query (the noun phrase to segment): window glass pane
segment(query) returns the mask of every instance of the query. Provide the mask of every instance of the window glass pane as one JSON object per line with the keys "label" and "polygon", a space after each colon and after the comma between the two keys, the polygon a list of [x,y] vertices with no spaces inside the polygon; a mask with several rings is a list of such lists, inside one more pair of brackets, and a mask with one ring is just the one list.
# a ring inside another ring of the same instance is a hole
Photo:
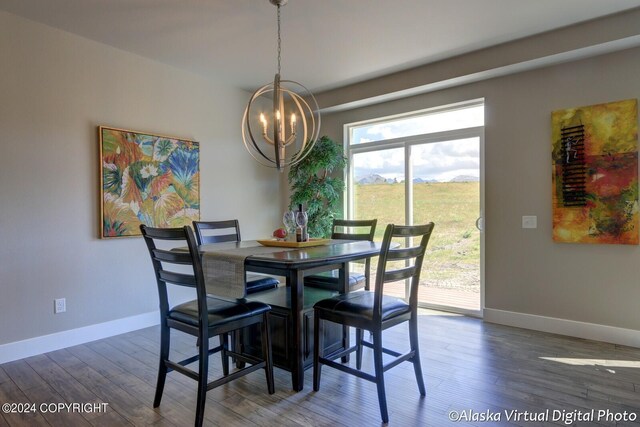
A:
{"label": "window glass pane", "polygon": [[[378,242],[382,241],[386,225],[390,223],[399,224],[405,224],[405,194],[404,187],[405,173],[404,148],[394,148],[354,154],[351,166],[353,179],[353,219],[378,219],[374,240]],[[404,282],[389,283],[385,288],[385,292],[404,298]],[[372,290],[374,285],[378,258],[374,257],[371,262],[371,276]],[[355,272],[364,272],[364,264],[352,263],[350,268]]]}
{"label": "window glass pane", "polygon": [[381,240],[384,233],[384,226],[389,223],[405,224],[404,163],[404,149],[400,148],[380,150],[372,152],[354,154],[352,163],[354,207],[353,219],[378,219],[378,223],[383,225],[376,228],[376,239]]}
{"label": "window glass pane", "polygon": [[436,224],[429,243],[428,254],[423,265],[418,292],[418,302],[423,303],[445,305],[475,310],[479,310],[480,296],[480,234],[475,225],[476,220],[480,214],[480,142],[478,137],[417,145],[411,147],[411,166],[413,170],[413,224],[422,224],[432,221]]}
{"label": "window glass pane", "polygon": [[364,143],[417,135],[461,129],[480,126],[484,126],[484,109],[483,105],[476,106],[398,119],[352,127],[349,142],[351,144],[360,144]]}

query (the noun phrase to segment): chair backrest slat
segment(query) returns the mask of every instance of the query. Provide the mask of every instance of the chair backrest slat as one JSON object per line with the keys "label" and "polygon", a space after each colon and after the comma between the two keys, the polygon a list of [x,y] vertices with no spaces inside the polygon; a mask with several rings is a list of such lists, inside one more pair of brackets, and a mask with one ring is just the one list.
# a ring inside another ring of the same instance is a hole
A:
{"label": "chair backrest slat", "polygon": [[394,225],[394,237],[414,237],[421,236],[428,233],[433,229],[432,222],[422,225],[407,226],[403,225]]}
{"label": "chair backrest slat", "polygon": [[187,251],[182,252],[171,250],[158,249],[156,248],[153,252],[153,258],[158,260],[158,261],[171,263],[176,264],[188,265],[192,263],[192,259],[190,253]]}
{"label": "chair backrest slat", "polygon": [[192,275],[164,270],[159,270],[159,279],[167,283],[174,284],[180,286],[192,287],[196,287],[196,280],[194,275]]}
{"label": "chair backrest slat", "polygon": [[[379,259],[375,288],[374,307],[374,318],[381,319],[382,307],[382,299],[384,292],[384,284],[401,280],[410,279],[409,300],[412,310],[417,309],[417,298],[420,276],[428,242],[434,227],[434,222],[423,225],[409,226],[398,226],[390,223],[385,231]],[[405,247],[392,249],[390,244],[394,238],[405,238],[405,241],[411,239],[419,239],[418,246]]]}
{"label": "chair backrest slat", "polygon": [[426,249],[420,246],[416,246],[418,247],[414,247],[395,249],[390,249],[388,253],[387,260],[402,260],[414,258],[421,255],[420,254]]}
{"label": "chair backrest slat", "polygon": [[397,281],[405,279],[410,278],[416,273],[414,265],[409,267],[401,268],[393,270],[386,271],[384,275],[384,281],[385,283]]}
{"label": "chair backrest slat", "polygon": [[[239,222],[235,220],[209,221],[194,221],[193,225],[197,239],[198,245],[216,243],[241,241]],[[219,234],[205,234],[205,232],[212,230],[219,232]]]}
{"label": "chair backrest slat", "polygon": [[206,236],[202,236],[201,240],[202,242],[201,244],[219,243],[226,242],[234,242],[238,241],[238,239],[236,234],[230,234],[226,235]]}
{"label": "chair backrest slat", "polygon": [[334,239],[355,240],[369,240],[367,234],[361,234],[343,233],[339,233],[333,232],[331,238]]}
{"label": "chair backrest slat", "polygon": [[334,222],[334,226],[358,227],[369,227],[376,223],[377,221],[376,219],[372,220],[364,220],[360,219],[360,220],[356,219],[352,220],[340,219],[335,219]]}
{"label": "chair backrest slat", "polygon": [[352,220],[334,219],[332,227],[332,233],[331,238],[334,239],[363,240],[373,241],[377,220],[378,219],[368,220]]}
{"label": "chair backrest slat", "polygon": [[183,233],[176,233],[176,229],[168,228],[158,228],[146,227],[146,236],[147,236],[153,239],[170,240],[185,240]]}

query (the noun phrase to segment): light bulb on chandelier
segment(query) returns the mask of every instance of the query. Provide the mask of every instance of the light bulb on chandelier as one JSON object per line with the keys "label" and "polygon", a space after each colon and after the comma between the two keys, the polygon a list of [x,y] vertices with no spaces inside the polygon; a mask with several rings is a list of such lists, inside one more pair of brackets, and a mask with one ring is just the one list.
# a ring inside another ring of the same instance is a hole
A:
{"label": "light bulb on chandelier", "polygon": [[301,84],[290,80],[280,80],[281,58],[280,15],[280,7],[286,4],[288,0],[269,0],[277,9],[278,37],[277,44],[278,48],[277,71],[273,82],[265,85],[256,90],[249,101],[244,113],[242,127],[242,135],[245,146],[251,155],[261,164],[283,171],[284,167],[294,165],[303,159],[309,152],[318,138],[320,127],[320,116],[317,101],[311,92]]}

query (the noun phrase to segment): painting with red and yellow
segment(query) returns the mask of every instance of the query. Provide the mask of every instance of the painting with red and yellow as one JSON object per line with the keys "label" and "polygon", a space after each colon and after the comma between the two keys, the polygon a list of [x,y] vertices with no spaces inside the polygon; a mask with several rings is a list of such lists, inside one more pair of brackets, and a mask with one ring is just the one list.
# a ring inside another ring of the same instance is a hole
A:
{"label": "painting with red and yellow", "polygon": [[639,244],[638,181],[638,158],[637,131],[638,113],[637,100],[633,99],[583,107],[554,111],[552,115],[553,205],[553,239],[558,242],[616,244]]}

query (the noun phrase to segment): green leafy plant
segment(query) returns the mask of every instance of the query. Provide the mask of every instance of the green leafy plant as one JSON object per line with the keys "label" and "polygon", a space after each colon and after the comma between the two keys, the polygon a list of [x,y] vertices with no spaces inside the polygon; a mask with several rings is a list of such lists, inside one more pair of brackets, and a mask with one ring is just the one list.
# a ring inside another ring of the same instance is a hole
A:
{"label": "green leafy plant", "polygon": [[288,176],[292,192],[290,202],[289,209],[297,211],[299,203],[303,205],[308,214],[308,234],[313,237],[329,237],[331,233],[331,226],[334,218],[340,215],[340,197],[345,187],[342,177],[342,170],[346,167],[347,159],[343,154],[342,147],[324,135],[314,145],[303,160],[290,168]]}

